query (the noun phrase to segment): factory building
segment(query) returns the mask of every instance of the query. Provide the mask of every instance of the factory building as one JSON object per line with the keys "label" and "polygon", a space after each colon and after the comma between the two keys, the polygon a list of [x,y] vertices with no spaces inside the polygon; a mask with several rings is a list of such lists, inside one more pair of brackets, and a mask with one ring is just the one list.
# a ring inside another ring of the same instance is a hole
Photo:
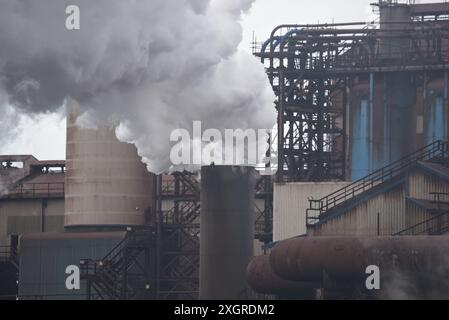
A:
{"label": "factory building", "polygon": [[[448,109],[449,38],[447,34],[449,19],[449,3],[418,4],[404,1],[380,1],[372,6],[379,15],[379,21],[361,27],[357,22],[351,23],[312,25],[282,25],[274,29],[270,38],[255,53],[267,67],[267,72],[277,95],[278,118],[280,151],[278,176],[274,185],[274,243],[267,254],[254,258],[247,269],[247,280],[256,292],[275,295],[280,298],[307,299],[355,299],[448,298],[449,291],[442,280],[448,268],[445,249],[449,240],[448,143]],[[366,268],[372,264],[384,271],[380,290],[369,291],[365,286]]]}
{"label": "factory building", "polygon": [[[0,224],[1,228],[0,237],[0,245],[5,246],[10,245],[13,241],[15,236],[27,233],[38,232],[62,232],[64,229],[64,223],[65,165],[65,161],[40,161],[30,155],[13,155],[11,156],[0,156],[1,165],[0,172],[2,178],[4,190],[1,195],[0,208]],[[9,185],[8,192],[5,191]]]}
{"label": "factory building", "polygon": [[[411,234],[409,235],[436,233],[444,233],[449,226],[446,213],[449,204],[449,170],[447,166],[448,146],[444,143],[437,143],[427,148],[415,158],[411,158],[395,167],[390,166],[384,169],[384,174],[377,172],[367,178],[364,182],[351,184],[324,198],[318,202],[313,201],[309,213],[309,233],[314,236],[324,235],[329,236],[348,235],[361,236],[386,236],[398,234]],[[425,160],[425,154],[429,150],[435,156]],[[423,161],[416,161],[422,157]]]}
{"label": "factory building", "polygon": [[[135,247],[133,260],[145,261],[149,259],[151,242],[146,243],[141,239],[148,240],[152,233],[145,232],[144,238],[137,229],[154,224],[155,198],[155,177],[147,171],[134,146],[117,140],[114,128],[107,127],[92,129],[79,127],[76,122],[76,113],[71,113],[67,122],[67,161],[40,161],[31,156],[3,156],[1,171],[4,190],[0,199],[1,225],[1,246],[4,250],[2,259],[5,263],[5,270],[13,266],[12,272],[18,274],[18,296],[21,299],[84,299],[92,294],[91,289],[106,282],[120,282],[124,276],[118,274],[107,280],[99,281],[97,276],[91,281],[90,267],[96,267],[96,262],[109,254],[118,245],[130,242]],[[66,289],[65,281],[67,276],[66,269],[71,264],[85,269],[83,286],[80,291],[72,292]],[[113,298],[122,293],[120,288],[113,287],[98,289],[106,299],[105,291],[109,292]],[[145,270],[143,284],[148,286],[149,273]],[[4,296],[17,294],[12,291],[2,292]],[[130,271],[135,263],[134,262],[126,266]],[[133,294],[147,297],[141,291]],[[11,279],[17,279],[14,275]]]}
{"label": "factory building", "polygon": [[64,179],[65,161],[39,161],[31,155],[16,156],[0,156],[0,173],[1,177],[0,202],[0,284],[0,296],[9,296],[17,293],[17,280],[19,269],[19,235],[40,232],[62,232],[64,228]]}
{"label": "factory building", "polygon": [[[255,54],[264,64],[277,99],[278,123],[278,171],[274,177],[260,176],[253,168],[206,165],[199,173],[179,172],[156,176],[147,172],[134,146],[118,141],[113,126],[91,129],[79,126],[76,109],[70,113],[67,123],[67,161],[40,161],[31,156],[1,156],[0,223],[0,276],[2,297],[24,299],[283,299],[310,299],[347,298],[388,299],[401,297],[440,298],[449,296],[449,288],[438,280],[449,271],[445,257],[449,249],[449,141],[448,133],[449,97],[449,3],[415,4],[409,1],[380,1],[372,6],[380,14],[377,23],[354,22],[311,25],[282,25],[275,28],[269,40],[255,47]],[[387,290],[371,293],[363,285],[367,265],[376,265],[388,273],[381,283],[391,284]],[[76,266],[80,269],[81,289],[73,291],[66,287],[67,266]],[[410,284],[403,290],[396,290],[398,278]]]}

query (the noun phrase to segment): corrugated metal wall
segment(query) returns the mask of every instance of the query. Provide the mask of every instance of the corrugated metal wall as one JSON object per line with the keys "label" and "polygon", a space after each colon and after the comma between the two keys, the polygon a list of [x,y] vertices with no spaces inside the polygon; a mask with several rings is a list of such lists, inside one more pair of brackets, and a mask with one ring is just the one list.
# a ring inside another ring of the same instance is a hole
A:
{"label": "corrugated metal wall", "polygon": [[429,193],[433,193],[431,192],[449,193],[449,184],[440,178],[430,174],[425,173],[421,170],[419,171],[415,171],[410,174],[409,181],[409,196],[413,198],[429,200],[434,200],[434,196]]}
{"label": "corrugated metal wall", "polygon": [[349,211],[314,228],[310,228],[310,234],[317,236],[356,235],[372,236],[381,235],[390,235],[405,229],[406,224],[405,213],[405,189],[403,184],[394,189],[385,193],[380,194],[363,202]]}
{"label": "corrugated metal wall", "polygon": [[449,185],[446,181],[420,169],[416,169],[409,174],[405,179],[403,183],[390,190],[371,197],[368,197],[353,208],[322,223],[308,230],[308,235],[319,236],[358,235],[370,236],[383,235],[391,235],[404,230],[417,224],[425,221],[433,217],[430,213],[407,200],[407,197],[426,200],[434,200],[434,197],[429,193],[436,192],[449,193]]}
{"label": "corrugated metal wall", "polygon": [[32,234],[22,237],[20,244],[20,253],[19,296],[22,300],[26,299],[37,300],[43,299],[56,300],[67,300],[86,299],[86,289],[84,281],[81,282],[81,290],[70,291],[66,288],[65,283],[67,275],[65,272],[67,266],[72,265],[79,266],[80,259],[101,259],[125,236],[125,232],[112,232],[108,233],[68,233],[54,234],[48,233]]}
{"label": "corrugated metal wall", "polygon": [[[430,219],[433,215],[426,210],[416,205],[409,201],[407,201],[406,206],[406,222],[407,228],[414,226],[424,221],[426,221]],[[423,232],[427,227],[429,226],[423,226]]]}
{"label": "corrugated metal wall", "polygon": [[335,191],[344,187],[350,183],[347,182],[331,182],[327,183],[299,183],[275,184],[274,189],[273,237],[274,241],[279,241],[306,234],[306,211],[309,206],[309,199],[319,199]]}
{"label": "corrugated metal wall", "polygon": [[[64,229],[64,199],[5,199],[0,201],[0,246],[9,245],[9,239],[10,235],[20,235],[35,232],[42,232],[42,227],[47,232],[62,232]],[[43,216],[44,221],[41,220]]]}

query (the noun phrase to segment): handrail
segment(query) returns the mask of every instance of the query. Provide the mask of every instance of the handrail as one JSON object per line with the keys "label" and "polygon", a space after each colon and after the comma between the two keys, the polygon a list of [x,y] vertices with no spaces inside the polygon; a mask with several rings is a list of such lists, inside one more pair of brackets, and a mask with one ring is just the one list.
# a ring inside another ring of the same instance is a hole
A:
{"label": "handrail", "polygon": [[[444,231],[449,230],[449,220],[443,225],[431,225],[434,222],[439,222],[440,219],[445,216],[449,218],[449,213],[446,212],[436,216],[415,225],[408,228],[397,233],[393,234],[393,236],[400,236],[411,235],[415,236],[425,234],[436,235],[440,234]],[[418,232],[419,228],[424,226],[424,228]],[[432,226],[427,227],[428,225]]]}
{"label": "handrail", "polygon": [[[127,233],[124,238],[120,241],[100,260],[88,259],[80,259],[81,275],[84,279],[89,279],[89,285],[93,286],[102,297],[104,292],[104,294],[117,298],[121,297],[117,290],[122,291],[123,287],[112,285],[118,279],[121,277],[121,272],[129,267],[124,261],[125,254],[124,253],[127,247],[135,242],[139,244],[141,240],[139,236],[147,238],[148,234],[146,232],[154,229],[150,226],[136,226],[127,228]],[[127,283],[125,291],[131,288]],[[138,231],[144,231],[146,233],[140,235]],[[129,261],[132,261],[132,256]]]}
{"label": "handrail", "polygon": [[53,183],[27,183],[19,184],[13,188],[9,190],[6,194],[6,196],[40,196],[63,195],[65,192],[65,182],[55,182]]}
{"label": "handrail", "polygon": [[0,260],[3,261],[10,261],[14,266],[18,268],[19,264],[19,260],[18,251],[16,247],[12,246],[0,246]]}
{"label": "handrail", "polygon": [[126,246],[131,238],[139,231],[144,230],[149,230],[152,228],[150,227],[142,226],[138,226],[130,228],[127,232],[126,236],[113,248],[108,252],[108,254],[101,259],[100,262],[102,262],[104,266],[113,262],[114,262],[118,255],[119,256],[122,252],[122,251]]}
{"label": "handrail", "polygon": [[[449,154],[449,143],[439,140],[427,146],[418,150],[413,153],[386,166],[332,193],[318,200],[313,199],[309,200],[309,208],[307,211],[307,220],[319,220],[319,217],[331,209],[357,196],[390,179],[398,176],[406,170],[420,161],[429,160],[440,155],[444,158]],[[318,212],[318,216],[309,216],[309,212]]]}

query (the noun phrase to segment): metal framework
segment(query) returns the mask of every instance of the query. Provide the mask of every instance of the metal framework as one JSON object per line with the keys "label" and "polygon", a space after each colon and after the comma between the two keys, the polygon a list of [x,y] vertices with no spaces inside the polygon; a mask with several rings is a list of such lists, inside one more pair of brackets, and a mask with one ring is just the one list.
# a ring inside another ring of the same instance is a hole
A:
{"label": "metal framework", "polygon": [[[436,14],[432,23],[420,16],[408,23],[384,23],[390,26],[387,33],[376,24],[367,25],[363,22],[332,24],[304,25],[280,25],[272,31],[270,39],[263,44],[255,44],[254,53],[265,64],[267,73],[276,96],[276,108],[278,112],[278,166],[277,181],[282,182],[346,180],[347,134],[348,90],[356,80],[376,73],[403,72],[412,72],[419,73],[444,70],[449,68],[449,52],[443,44],[449,37],[448,26],[434,22],[447,17]],[[405,50],[396,51],[396,56],[390,52],[386,54],[381,45],[386,41],[393,44],[397,41],[408,41],[411,45]]]}
{"label": "metal framework", "polygon": [[447,166],[449,151],[449,143],[444,141],[435,141],[435,142],[397,161],[393,162],[387,166],[375,171],[369,175],[346,186],[318,200],[309,199],[309,209],[307,209],[307,223],[309,227],[313,227],[321,219],[333,209],[338,207],[351,200],[354,199],[380,185],[395,178],[399,177],[422,161],[431,161],[443,164]]}
{"label": "metal framework", "polygon": [[195,174],[184,172],[177,172],[171,175],[162,175],[158,177],[157,199],[156,244],[157,265],[156,270],[156,292],[157,299],[186,300],[193,300],[198,299],[199,281],[199,254],[200,212],[200,187]]}
{"label": "metal framework", "polygon": [[[200,186],[196,175],[188,172],[177,172],[171,175],[162,175],[158,177],[156,237],[156,255],[157,259],[156,274],[156,298],[163,300],[169,299],[176,300],[198,300],[199,286],[199,244],[200,222]],[[262,242],[267,243],[272,242],[272,214],[273,210],[272,203],[273,192],[272,187],[272,180],[270,176],[260,176],[256,185],[255,196],[257,200],[255,211],[255,238]]]}
{"label": "metal framework", "polygon": [[155,232],[153,227],[149,226],[139,226],[141,227],[128,228],[125,238],[121,241],[105,256],[101,260],[83,259],[80,262],[81,279],[86,281],[87,289],[86,295],[88,300],[144,300],[154,298],[155,286],[154,271],[155,249],[154,251],[155,237]]}
{"label": "metal framework", "polygon": [[[261,242],[265,244],[271,243],[273,240],[273,181],[271,176],[261,176],[256,183],[255,198],[256,199],[255,210],[256,217],[255,218],[255,238]],[[257,203],[260,201],[262,203]]]}

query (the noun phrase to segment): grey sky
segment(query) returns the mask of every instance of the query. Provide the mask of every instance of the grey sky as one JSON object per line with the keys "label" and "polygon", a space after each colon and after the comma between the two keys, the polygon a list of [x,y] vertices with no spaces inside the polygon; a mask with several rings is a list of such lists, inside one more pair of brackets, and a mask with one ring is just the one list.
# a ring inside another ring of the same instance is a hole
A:
{"label": "grey sky", "polygon": [[370,4],[375,0],[257,0],[248,15],[245,16],[242,22],[244,29],[244,38],[241,46],[246,49],[250,47],[253,30],[259,42],[267,39],[275,26],[282,24],[299,24],[336,22],[357,21],[369,21],[372,16],[372,10]]}
{"label": "grey sky", "polygon": [[[242,24],[244,31],[243,40],[239,48],[249,51],[253,33],[254,31],[258,41],[264,41],[276,25],[287,23],[316,23],[354,21],[368,21],[374,18],[370,4],[373,0],[257,0],[250,11],[243,17]],[[0,145],[0,154],[20,153],[33,154],[41,159],[65,159],[65,128],[63,119],[57,115],[44,115],[33,119],[28,116],[22,116],[16,125],[19,129],[16,138],[5,145]],[[424,1],[420,3],[437,1]],[[6,125],[0,122],[0,126]]]}

